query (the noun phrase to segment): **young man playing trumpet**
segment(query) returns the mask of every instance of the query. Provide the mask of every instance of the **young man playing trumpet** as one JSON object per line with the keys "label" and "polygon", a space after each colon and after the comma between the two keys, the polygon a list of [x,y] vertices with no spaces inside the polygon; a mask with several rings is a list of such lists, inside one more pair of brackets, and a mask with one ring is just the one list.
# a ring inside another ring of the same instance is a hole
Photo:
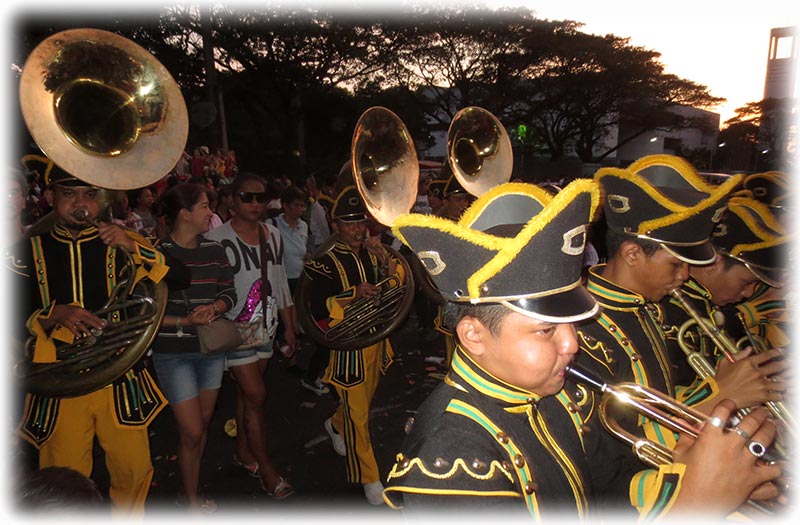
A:
{"label": "young man playing trumpet", "polygon": [[598,425],[593,393],[567,379],[566,370],[578,352],[574,323],[596,314],[598,305],[580,284],[587,227],[599,202],[596,183],[579,179],[554,197],[533,185],[514,183],[497,186],[478,198],[458,223],[412,214],[402,215],[394,221],[394,233],[421,258],[447,303],[446,316],[459,341],[448,375],[405,426],[408,435],[390,473],[384,496],[391,505],[407,512],[450,519],[477,518],[476,513],[492,512],[485,517],[584,520],[596,515],[600,501],[622,512],[635,506],[646,520],[670,513],[695,513],[718,519],[738,507],[758,486],[761,497],[775,496],[776,490],[768,481],[779,475],[779,467],[759,464],[747,441],[769,444],[775,430],[763,411],[755,411],[739,423],[740,434],[724,431],[721,427],[734,407],[728,400],[714,407],[712,425],[706,425],[693,445],[682,439],[675,461],[645,472]]}
{"label": "young man playing trumpet", "polygon": [[[735,363],[720,362],[714,375],[689,384],[675,381],[675,364],[667,349],[664,312],[660,303],[672,290],[679,289],[689,277],[689,265],[704,265],[714,261],[715,253],[709,241],[712,231],[725,210],[726,198],[739,181],[737,176],[718,187],[706,184],[688,163],[678,157],[655,155],[640,159],[626,169],[602,168],[594,175],[601,188],[605,218],[608,229],[606,236],[608,262],[590,269],[586,287],[601,306],[601,312],[591,320],[578,325],[578,338],[581,349],[580,362],[610,382],[634,382],[657,390],[706,413],[721,399],[731,399],[739,408],[759,405],[773,396],[763,388],[763,376],[778,372],[767,354],[744,357]],[[671,448],[675,445],[675,436],[656,425],[642,425],[647,437]],[[626,430],[639,433],[635,428],[644,423],[638,418],[626,418],[621,422]]]}

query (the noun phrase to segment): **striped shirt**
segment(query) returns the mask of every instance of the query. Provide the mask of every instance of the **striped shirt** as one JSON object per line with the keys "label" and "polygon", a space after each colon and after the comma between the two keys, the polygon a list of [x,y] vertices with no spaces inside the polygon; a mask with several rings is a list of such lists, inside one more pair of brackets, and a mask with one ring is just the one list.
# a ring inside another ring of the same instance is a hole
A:
{"label": "striped shirt", "polygon": [[[184,317],[188,315],[190,310],[196,306],[209,304],[216,300],[224,300],[227,310],[233,307],[237,300],[232,271],[222,245],[199,235],[199,245],[194,248],[184,248],[178,245],[170,238],[160,243],[159,247],[163,253],[167,253],[183,262],[189,269],[192,276],[190,286],[184,290],[169,290],[165,315]],[[175,327],[162,326],[157,344],[153,351],[169,352],[186,351],[187,344],[169,344],[183,338],[177,338]],[[184,334],[195,340],[196,329],[191,325],[181,327]],[[198,352],[199,347],[191,344]]]}

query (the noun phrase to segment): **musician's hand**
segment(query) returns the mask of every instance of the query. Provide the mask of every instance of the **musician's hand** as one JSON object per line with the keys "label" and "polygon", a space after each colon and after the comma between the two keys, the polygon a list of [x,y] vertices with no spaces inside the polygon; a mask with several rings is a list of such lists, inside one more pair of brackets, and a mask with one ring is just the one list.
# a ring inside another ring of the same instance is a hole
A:
{"label": "musician's hand", "polygon": [[786,360],[774,359],[782,355],[779,350],[774,349],[751,355],[751,349],[746,349],[736,355],[736,362],[732,363],[726,360],[721,360],[717,368],[715,378],[720,390],[719,398],[725,398],[733,400],[740,409],[762,404],[767,401],[780,401],[786,386],[780,374],[790,366]]}
{"label": "musician's hand", "polygon": [[108,223],[100,222],[98,225],[98,231],[101,239],[106,245],[125,248],[129,251],[134,251],[136,247],[135,241],[125,233],[125,230],[118,225],[113,223]]}
{"label": "musician's hand", "polygon": [[98,317],[91,312],[81,307],[73,305],[57,305],[53,307],[49,319],[40,319],[40,322],[46,330],[57,325],[65,326],[75,337],[85,337],[102,329],[107,325],[106,321]]}
{"label": "musician's hand", "polygon": [[[737,509],[758,487],[764,496],[768,490],[766,484],[782,475],[780,466],[765,464],[748,449],[749,442],[754,441],[769,447],[775,437],[776,427],[768,417],[768,411],[758,407],[741,420],[737,426],[745,435],[705,422],[696,440],[682,436],[674,451],[675,462],[687,465],[680,493],[673,508],[674,512],[687,513],[700,511],[721,518]],[[736,409],[734,402],[726,399],[716,405],[710,414],[723,422],[727,421]]]}
{"label": "musician's hand", "polygon": [[368,251],[377,258],[380,264],[385,265],[389,263],[389,252],[381,242],[379,237],[375,236],[367,236],[364,241],[364,245]]}
{"label": "musician's hand", "polygon": [[356,297],[360,298],[363,297],[371,297],[380,294],[380,287],[369,283],[362,283],[356,286]]}
{"label": "musician's hand", "polygon": [[201,325],[210,323],[216,316],[216,313],[214,312],[213,305],[209,304],[210,305],[201,305],[194,307],[186,319],[193,325]]}

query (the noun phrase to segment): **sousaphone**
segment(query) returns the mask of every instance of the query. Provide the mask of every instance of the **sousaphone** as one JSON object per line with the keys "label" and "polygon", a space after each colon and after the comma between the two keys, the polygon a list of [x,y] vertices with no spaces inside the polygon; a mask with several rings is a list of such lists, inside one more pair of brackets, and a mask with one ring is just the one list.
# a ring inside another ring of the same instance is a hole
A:
{"label": "sousaphone", "polygon": [[[112,33],[94,29],[73,29],[52,35],[37,46],[26,61],[20,83],[20,102],[23,116],[33,139],[48,158],[73,176],[98,187],[111,190],[126,190],[147,186],[162,178],[174,167],[184,150],[188,133],[187,109],[179,87],[167,70],[148,51],[131,41]],[[119,378],[143,356],[156,337],[166,304],[167,292],[165,282],[155,283],[145,277],[137,281],[132,257],[128,254],[126,268],[103,308],[95,314],[109,322],[102,332],[56,347],[57,361],[48,363],[33,363],[32,357],[35,340],[26,341],[21,359],[12,368],[27,392],[54,397],[78,396],[99,389]],[[76,215],[77,220],[89,220]]]}
{"label": "sousaphone", "polygon": [[[372,217],[383,224],[390,225],[394,217],[409,210],[416,199],[418,172],[418,161],[411,137],[402,121],[387,108],[373,107],[362,114],[354,130],[351,148],[351,160],[354,181]],[[376,297],[355,299],[346,307],[343,320],[327,330],[321,329],[311,314],[310,302],[313,291],[313,282],[304,271],[299,279],[295,295],[299,322],[306,332],[320,345],[336,350],[348,350],[366,347],[384,339],[405,320],[413,302],[414,282],[412,271],[404,256],[390,246],[384,245],[391,256],[400,262],[404,271],[404,282],[399,282],[395,276],[387,276],[378,283],[382,291]],[[313,258],[319,257],[334,246],[336,239],[335,233]]]}

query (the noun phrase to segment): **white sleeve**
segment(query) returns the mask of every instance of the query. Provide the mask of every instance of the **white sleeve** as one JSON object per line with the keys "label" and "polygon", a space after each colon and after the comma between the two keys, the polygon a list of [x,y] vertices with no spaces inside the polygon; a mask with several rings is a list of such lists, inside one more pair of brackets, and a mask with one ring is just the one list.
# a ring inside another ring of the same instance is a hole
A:
{"label": "white sleeve", "polygon": [[[283,259],[279,263],[271,267],[268,276],[272,290],[272,294],[275,298],[279,309],[283,309],[294,305],[292,296],[288,284],[288,280]],[[278,229],[271,224],[267,225],[278,246],[278,253],[282,253],[282,238]]]}

